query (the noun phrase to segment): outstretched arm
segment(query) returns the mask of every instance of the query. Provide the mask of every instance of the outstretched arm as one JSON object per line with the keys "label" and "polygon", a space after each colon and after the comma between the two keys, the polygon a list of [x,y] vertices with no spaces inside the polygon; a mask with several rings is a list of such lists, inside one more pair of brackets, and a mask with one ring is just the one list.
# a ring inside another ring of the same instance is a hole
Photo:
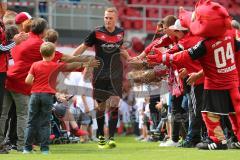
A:
{"label": "outstretched arm", "polygon": [[77,47],[72,53],[73,56],[81,55],[88,47],[88,46],[83,43]]}
{"label": "outstretched arm", "polygon": [[176,65],[180,65],[186,63],[190,62],[189,61],[198,59],[205,55],[207,51],[206,48],[205,43],[204,45],[204,41],[205,40],[201,41],[196,45],[193,47],[183,51],[175,53],[176,54],[172,54],[164,53],[164,54],[157,50],[156,49],[154,50],[155,54],[153,55],[148,55],[148,62],[153,63],[163,63],[167,65],[171,64],[169,63],[173,63]]}

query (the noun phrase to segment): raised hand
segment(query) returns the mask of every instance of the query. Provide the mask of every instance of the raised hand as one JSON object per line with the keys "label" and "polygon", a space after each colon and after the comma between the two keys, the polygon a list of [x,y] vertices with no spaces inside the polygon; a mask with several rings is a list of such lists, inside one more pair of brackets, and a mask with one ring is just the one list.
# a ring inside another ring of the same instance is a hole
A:
{"label": "raised hand", "polygon": [[99,66],[100,65],[100,61],[95,59],[93,59],[89,61],[84,63],[83,66],[84,67],[94,67],[94,68]]}

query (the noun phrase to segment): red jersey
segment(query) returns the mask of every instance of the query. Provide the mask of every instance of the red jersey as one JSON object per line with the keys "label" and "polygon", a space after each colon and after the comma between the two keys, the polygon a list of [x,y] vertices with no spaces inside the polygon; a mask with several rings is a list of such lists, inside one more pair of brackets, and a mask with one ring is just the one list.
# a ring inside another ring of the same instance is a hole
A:
{"label": "red jersey", "polygon": [[204,44],[205,45],[207,50],[204,54],[201,54],[201,56],[193,54],[194,55],[189,55],[189,54],[188,50],[181,54],[176,55],[173,60],[173,63],[188,63],[191,58],[194,59],[198,59],[202,65],[205,77],[204,86],[205,89],[216,90],[220,90],[231,89],[237,87],[238,87],[238,74],[236,68],[234,57],[234,52],[235,48],[234,43],[234,37],[230,35],[232,34],[226,33],[223,37],[216,39],[218,38],[210,39],[205,41]]}
{"label": "red jersey", "polygon": [[[14,65],[10,67],[9,68],[7,72],[6,88],[11,91],[27,95],[30,94],[31,88],[31,86],[25,83],[25,79],[31,66],[33,62],[36,62],[42,60],[42,57],[40,51],[40,47],[43,42],[43,40],[39,36],[35,34],[30,32],[29,34],[29,38],[18,45],[15,46],[11,51],[12,57],[14,61]],[[58,54],[57,52],[56,55]]]}
{"label": "red jersey", "polygon": [[63,63],[58,63],[51,61],[39,61],[33,63],[30,69],[29,74],[32,74],[34,78],[34,81],[31,89],[31,93],[50,93],[55,94],[55,88],[50,87],[49,82],[49,78],[51,73],[52,73],[60,67],[64,65]]}

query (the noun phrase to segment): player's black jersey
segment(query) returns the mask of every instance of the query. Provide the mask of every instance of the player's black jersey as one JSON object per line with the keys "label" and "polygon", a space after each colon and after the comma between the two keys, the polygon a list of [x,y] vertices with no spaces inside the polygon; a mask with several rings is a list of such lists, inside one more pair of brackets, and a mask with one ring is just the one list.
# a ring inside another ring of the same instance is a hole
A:
{"label": "player's black jersey", "polygon": [[108,32],[104,26],[100,26],[95,29],[95,30],[91,32],[85,40],[84,44],[90,47],[94,45],[96,54],[96,58],[100,60],[101,61],[101,65],[97,68],[94,71],[94,77],[97,78],[107,78],[105,79],[114,78],[122,78],[122,68],[123,70],[122,64],[120,58],[120,47],[122,46],[124,37],[124,31],[122,28],[116,27],[114,31],[115,32]]}

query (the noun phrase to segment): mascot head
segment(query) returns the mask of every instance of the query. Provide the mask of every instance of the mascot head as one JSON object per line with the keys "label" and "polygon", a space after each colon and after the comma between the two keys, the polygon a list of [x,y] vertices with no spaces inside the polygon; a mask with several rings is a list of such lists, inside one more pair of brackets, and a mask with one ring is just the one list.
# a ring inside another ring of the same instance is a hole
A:
{"label": "mascot head", "polygon": [[196,3],[195,11],[193,12],[186,11],[182,9],[180,9],[179,17],[183,26],[188,27],[192,33],[193,34],[198,36],[207,37],[215,37],[222,36],[226,31],[227,30],[231,28],[231,18],[228,13],[226,9],[221,5],[220,4],[215,2],[211,2],[211,0],[199,0],[197,4]]}

